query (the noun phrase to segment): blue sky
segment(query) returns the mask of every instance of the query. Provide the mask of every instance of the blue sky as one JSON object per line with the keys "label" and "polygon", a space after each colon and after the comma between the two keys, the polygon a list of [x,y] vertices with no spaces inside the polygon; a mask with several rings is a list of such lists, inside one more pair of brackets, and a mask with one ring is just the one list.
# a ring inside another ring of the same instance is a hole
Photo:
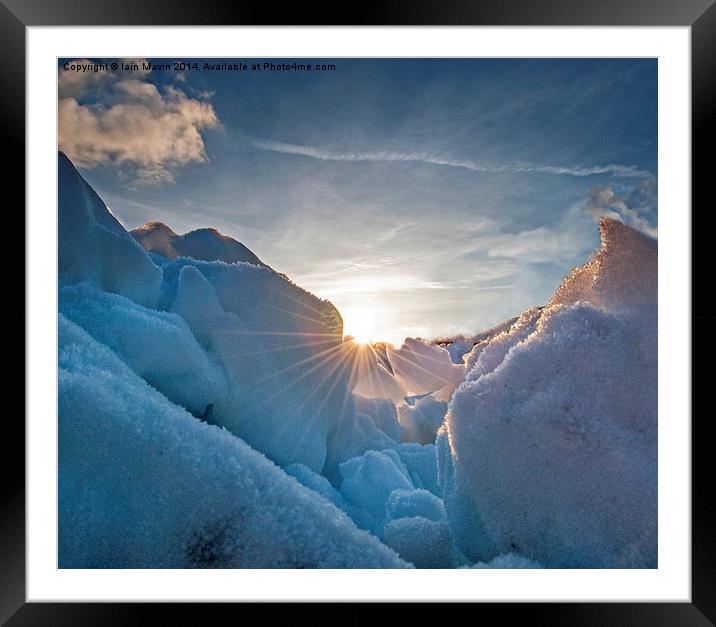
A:
{"label": "blue sky", "polygon": [[585,261],[598,244],[597,217],[608,214],[655,236],[657,221],[657,61],[648,59],[497,59],[333,59],[334,72],[212,71],[197,70],[72,72],[60,66],[60,145],[128,229],[158,219],[179,233],[211,225],[243,242],[270,265],[318,295],[333,301],[346,319],[346,332],[358,326],[374,340],[475,332],[547,300],[569,269]]}

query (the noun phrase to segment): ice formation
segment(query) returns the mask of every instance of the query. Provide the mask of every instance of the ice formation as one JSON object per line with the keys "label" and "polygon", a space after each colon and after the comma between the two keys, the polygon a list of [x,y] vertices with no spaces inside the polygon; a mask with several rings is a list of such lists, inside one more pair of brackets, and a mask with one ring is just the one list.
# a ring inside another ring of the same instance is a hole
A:
{"label": "ice formation", "polygon": [[306,489],[263,456],[226,431],[201,422],[153,389],[107,348],[59,314],[59,564],[61,568],[190,568],[194,567],[245,568],[399,568],[407,565],[368,532],[357,529],[348,517],[327,500]]}
{"label": "ice formation", "polygon": [[487,340],[505,331],[508,331],[518,318],[516,317],[497,324],[490,328],[467,337],[462,335],[448,339],[436,340],[436,343],[446,348],[450,354],[453,363],[458,364],[464,363],[465,356],[478,344],[484,343]]}
{"label": "ice formation", "polygon": [[387,357],[370,346],[362,347],[352,342],[346,342],[344,349],[351,364],[350,379],[350,385],[353,392],[357,396],[369,399],[384,399],[399,403],[408,393],[402,382],[394,376],[390,362]]}
{"label": "ice formation", "polygon": [[99,342],[110,348],[136,373],[172,401],[184,407],[196,416],[206,415],[210,409],[227,395],[228,383],[224,372],[214,360],[198,343],[185,321],[176,314],[146,308],[122,296],[100,291],[87,283],[64,286],[59,293],[59,312],[80,326]]}
{"label": "ice formation", "polygon": [[452,397],[445,428],[438,436],[439,475],[451,525],[460,549],[472,560],[486,561],[513,550],[548,567],[656,567],[657,462],[657,342],[656,292],[657,242],[616,221],[601,221],[602,246],[589,263],[573,271],[544,310],[529,311],[508,331],[488,342],[473,360],[467,378]]}
{"label": "ice formation", "polygon": [[384,535],[385,543],[392,548],[403,558],[413,564],[417,568],[454,568],[459,562],[454,549],[452,536],[448,524],[443,521],[438,522],[419,516],[392,520],[385,526]]}
{"label": "ice formation", "polygon": [[656,566],[656,350],[657,242],[613,220],[601,222],[602,246],[589,263],[571,272],[549,303],[474,335],[435,342],[408,338],[400,348],[382,344],[361,346],[342,336],[342,320],[336,309],[268,267],[240,243],[209,228],[178,236],[162,223],[149,223],[129,235],[64,155],[59,155],[59,518],[61,567],[406,567],[435,568],[650,567]]}
{"label": "ice formation", "polygon": [[439,391],[446,391],[449,395],[462,380],[464,376],[464,369],[462,365],[453,363],[447,350],[437,344],[407,337],[401,348],[396,349],[389,346],[387,350],[387,355],[397,379],[407,391],[409,395],[417,395]]}

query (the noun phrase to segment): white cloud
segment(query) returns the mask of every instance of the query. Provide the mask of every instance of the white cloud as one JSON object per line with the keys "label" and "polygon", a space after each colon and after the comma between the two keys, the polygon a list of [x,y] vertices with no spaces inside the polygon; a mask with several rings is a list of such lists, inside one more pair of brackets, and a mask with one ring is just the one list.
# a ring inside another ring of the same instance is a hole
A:
{"label": "white cloud", "polygon": [[82,71],[68,70],[60,69],[58,79],[58,95],[60,99],[71,97],[78,97],[85,93],[90,89],[110,82],[116,78],[112,72],[108,71],[100,70],[98,65],[87,59],[73,61],[72,65],[84,68]]}
{"label": "white cloud", "polygon": [[589,189],[586,210],[597,223],[601,217],[607,217],[621,221],[653,237],[658,236],[658,230],[656,226],[652,226],[646,215],[654,213],[657,203],[657,185],[655,180],[649,179],[638,183],[633,189],[624,194],[616,194],[613,187],[596,187]]}
{"label": "white cloud", "polygon": [[[219,122],[212,105],[204,101],[188,97],[180,90],[168,85],[161,93],[156,85],[146,80],[147,71],[124,72],[119,79],[116,74],[95,72],[77,73],[61,70],[59,80],[60,97],[59,108],[59,146],[77,165],[88,168],[110,164],[131,166],[133,173],[132,186],[152,186],[174,182],[174,171],[179,167],[208,160],[201,131],[219,127]],[[104,88],[101,101],[95,104],[83,102],[81,97],[92,87],[101,84]]]}
{"label": "white cloud", "polygon": [[487,250],[488,256],[497,257],[513,258],[541,263],[550,262],[571,258],[574,253],[573,241],[569,232],[551,230],[545,227],[539,227],[534,229],[521,231],[515,234],[504,234],[494,237]]}

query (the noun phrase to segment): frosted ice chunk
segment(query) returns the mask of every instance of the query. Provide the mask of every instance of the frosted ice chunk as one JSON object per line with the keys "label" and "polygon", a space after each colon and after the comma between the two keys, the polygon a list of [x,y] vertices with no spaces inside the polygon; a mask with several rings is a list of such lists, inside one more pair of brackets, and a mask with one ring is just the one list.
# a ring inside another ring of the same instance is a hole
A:
{"label": "frosted ice chunk", "polygon": [[396,378],[405,388],[410,396],[434,392],[443,388],[448,388],[450,392],[462,381],[465,371],[463,366],[452,363],[449,352],[439,345],[412,338],[406,338],[404,344],[398,349],[388,346],[386,350]]}
{"label": "frosted ice chunk", "polygon": [[59,294],[59,311],[88,332],[95,339],[111,348],[136,373],[174,402],[184,407],[196,416],[211,414],[212,407],[226,396],[228,383],[222,370],[197,342],[185,321],[175,314],[146,308],[122,296],[99,291],[87,283],[61,288]]}
{"label": "frosted ice chunk", "polygon": [[401,401],[406,395],[407,391],[401,382],[395,378],[389,370],[390,365],[387,361],[387,356],[383,358],[384,346],[378,351],[370,345],[362,346],[350,340],[344,342],[345,358],[351,364],[350,371],[350,386],[356,396],[371,399],[387,399],[397,402]]}
{"label": "frosted ice chunk", "polygon": [[588,302],[596,306],[614,310],[619,310],[635,306],[656,306],[658,291],[658,245],[657,240],[618,221],[602,217],[599,227],[602,245],[587,264],[574,269],[565,279],[559,287],[548,305],[571,304],[580,301]]}
{"label": "frosted ice chunk", "polygon": [[447,523],[416,516],[392,520],[385,525],[384,533],[385,543],[396,551],[402,558],[411,563],[417,568],[453,568],[457,565],[458,561],[453,545],[452,537]]}
{"label": "frosted ice chunk", "polygon": [[321,475],[316,473],[306,466],[302,464],[290,464],[284,469],[287,474],[293,477],[306,487],[320,494],[344,511],[348,511],[348,507],[343,497],[331,484],[326,478]]}
{"label": "frosted ice chunk", "polygon": [[538,563],[515,553],[508,553],[496,557],[487,563],[483,562],[479,562],[468,567],[470,568],[479,569],[539,569],[544,567]]}
{"label": "frosted ice chunk", "polygon": [[397,489],[392,492],[388,499],[386,513],[387,520],[419,516],[438,522],[447,520],[445,509],[442,500],[430,492],[424,489],[415,489],[411,490]]}
{"label": "frosted ice chunk", "polygon": [[375,420],[369,415],[357,413],[355,415],[334,426],[329,433],[327,445],[327,454],[325,464],[322,473],[336,484],[340,483],[340,477],[339,466],[342,462],[361,455],[368,450],[374,450],[381,451],[385,449],[396,449],[399,445],[375,424]]}
{"label": "frosted ice chunk", "polygon": [[343,480],[340,486],[340,492],[350,505],[363,511],[363,520],[353,515],[357,524],[371,530],[376,535],[381,537],[386,513],[386,504],[391,493],[397,489],[414,489],[407,469],[394,450],[377,451],[371,450],[360,456],[348,460],[340,464],[339,469]]}
{"label": "frosted ice chunk", "polygon": [[437,473],[438,469],[437,465],[436,448],[434,444],[423,445],[416,443],[402,443],[394,449],[408,470],[411,480],[416,487],[424,488],[437,495],[440,496],[441,492],[438,487]]}
{"label": "frosted ice chunk", "polygon": [[369,415],[373,420],[377,427],[392,439],[399,443],[403,437],[403,428],[398,420],[398,414],[395,404],[386,399],[370,399],[356,396],[355,401],[356,412]]}

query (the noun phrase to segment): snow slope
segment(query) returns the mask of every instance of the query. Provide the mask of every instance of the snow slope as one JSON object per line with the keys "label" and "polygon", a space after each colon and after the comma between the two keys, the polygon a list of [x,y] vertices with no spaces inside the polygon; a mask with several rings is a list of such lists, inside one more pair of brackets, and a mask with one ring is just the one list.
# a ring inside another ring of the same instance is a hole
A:
{"label": "snow slope", "polygon": [[191,257],[198,260],[212,261],[217,260],[229,263],[245,262],[257,265],[265,265],[256,255],[243,244],[213,228],[204,228],[195,230],[182,235],[177,234],[165,224],[156,221],[152,221],[130,231],[130,235],[147,251],[156,253],[168,259],[172,260],[178,257]]}
{"label": "snow slope", "polygon": [[61,568],[203,568],[399,568],[407,565],[368,532],[359,530],[342,511],[315,492],[304,488],[263,456],[229,433],[201,422],[160,394],[127,367],[115,354],[60,314],[59,319],[59,563]]}
{"label": "snow slope", "polygon": [[438,436],[439,475],[451,524],[461,550],[473,561],[486,561],[513,550],[548,567],[655,567],[657,535],[657,325],[656,304],[657,242],[615,221],[603,220],[600,226],[602,246],[589,263],[575,270],[567,277],[545,309],[527,311],[510,330],[489,341],[475,358],[468,359],[471,371],[452,397],[445,428]]}

